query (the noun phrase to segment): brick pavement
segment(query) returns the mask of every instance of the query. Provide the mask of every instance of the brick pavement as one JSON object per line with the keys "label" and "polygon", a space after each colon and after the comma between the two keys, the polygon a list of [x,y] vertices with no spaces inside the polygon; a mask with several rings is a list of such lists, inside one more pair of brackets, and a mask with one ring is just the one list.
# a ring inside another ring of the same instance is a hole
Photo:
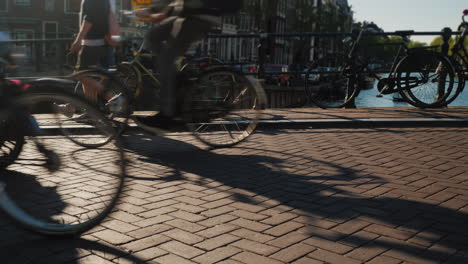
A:
{"label": "brick pavement", "polygon": [[[130,161],[128,183],[116,211],[103,223],[77,240],[47,240],[10,225],[0,225],[3,236],[0,240],[0,263],[290,263],[468,263],[468,180],[468,128],[423,128],[381,129],[361,128],[357,129],[311,129],[259,131],[247,141],[234,148],[208,150],[186,133],[175,133],[163,138],[139,134],[125,138]],[[0,212],[0,224],[5,216]]]}

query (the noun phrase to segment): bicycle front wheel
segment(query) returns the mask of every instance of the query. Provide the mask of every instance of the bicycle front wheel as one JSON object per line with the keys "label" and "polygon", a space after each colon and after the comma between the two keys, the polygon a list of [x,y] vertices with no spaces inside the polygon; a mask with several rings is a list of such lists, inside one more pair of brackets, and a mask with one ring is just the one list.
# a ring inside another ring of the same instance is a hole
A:
{"label": "bicycle front wheel", "polygon": [[[94,227],[110,213],[116,202],[123,187],[125,171],[124,153],[112,124],[99,110],[77,97],[64,93],[40,92],[36,90],[17,97],[13,103],[14,107],[3,111],[2,116],[8,116],[18,120],[15,131],[25,137],[25,145],[17,160],[5,170],[0,170],[0,207],[16,221],[29,229],[45,235],[62,236],[78,235]],[[62,133],[63,126],[73,129],[76,137],[87,138],[102,135],[113,139],[113,144],[109,144],[104,148],[83,148],[67,139]],[[68,104],[80,109],[87,109],[88,123],[69,124],[67,117],[55,112],[57,102]]]}
{"label": "bicycle front wheel", "polygon": [[451,63],[446,57],[438,53],[425,50],[420,51],[416,51],[407,56],[400,61],[396,69],[397,75],[397,84],[399,92],[406,101],[412,105],[417,107],[428,108],[438,107],[442,106],[454,87],[455,79],[455,71]]}
{"label": "bicycle front wheel", "polygon": [[[126,126],[131,109],[131,103],[132,99],[126,86],[117,75],[103,70],[95,69],[90,70],[85,70],[74,73],[68,77],[76,82],[77,93],[81,92],[85,83],[89,86],[93,86],[99,90],[96,106],[112,121],[116,129],[121,130]],[[70,140],[83,147],[94,148],[100,147],[112,142],[113,138],[97,137],[88,138],[76,137],[63,126],[63,132]],[[86,109],[76,109],[65,104],[61,104],[62,109],[62,113],[69,117],[69,122],[87,122],[88,116]],[[44,89],[48,87],[40,87]],[[85,99],[88,96],[84,95]]]}
{"label": "bicycle front wheel", "polygon": [[185,97],[183,114],[189,118],[188,127],[195,137],[204,143],[212,147],[228,147],[239,143],[248,138],[254,131],[262,114],[262,110],[266,104],[266,96],[263,89],[255,79],[249,76],[245,76],[235,71],[223,68],[215,68],[202,73]]}

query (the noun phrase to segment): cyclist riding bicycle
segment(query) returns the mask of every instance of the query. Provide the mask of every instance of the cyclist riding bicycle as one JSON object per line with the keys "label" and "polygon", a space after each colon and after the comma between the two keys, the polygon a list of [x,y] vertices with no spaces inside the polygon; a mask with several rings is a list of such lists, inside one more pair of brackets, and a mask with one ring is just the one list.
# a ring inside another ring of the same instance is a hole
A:
{"label": "cyclist riding bicycle", "polygon": [[177,72],[176,60],[187,51],[191,44],[205,37],[212,27],[221,23],[221,14],[236,13],[242,6],[242,1],[232,0],[160,0],[152,8],[140,9],[135,11],[135,16],[148,20],[158,25],[148,31],[145,37],[145,45],[152,51],[158,54],[157,68],[160,74],[161,90],[161,108],[159,114],[141,121],[151,126],[166,129],[171,127],[177,124],[177,108],[176,95],[177,82],[176,78]]}

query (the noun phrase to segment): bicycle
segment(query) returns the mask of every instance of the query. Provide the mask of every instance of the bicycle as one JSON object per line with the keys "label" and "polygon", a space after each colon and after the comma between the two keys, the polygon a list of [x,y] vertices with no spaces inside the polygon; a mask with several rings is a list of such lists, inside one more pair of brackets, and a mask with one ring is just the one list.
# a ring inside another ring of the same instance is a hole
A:
{"label": "bicycle", "polygon": [[[178,113],[181,123],[186,125],[195,137],[205,144],[212,147],[228,147],[238,144],[250,136],[256,128],[266,103],[266,94],[258,81],[249,76],[245,76],[229,67],[213,66],[200,71],[183,71],[179,69],[177,94],[179,105]],[[141,122],[137,114],[130,117],[141,128],[154,134],[160,134],[160,131]],[[135,79],[135,70],[121,71],[122,67],[117,67],[122,80]],[[130,98],[128,102],[136,103],[135,98]],[[136,95],[131,87],[130,95]],[[133,105],[131,109],[137,109],[138,105]],[[116,41],[125,41],[121,37]],[[128,73],[129,71],[131,76],[125,77]],[[122,68],[130,69],[126,65]]]}
{"label": "bicycle", "polygon": [[447,98],[444,104],[446,106],[453,102],[460,94],[464,90],[467,78],[468,78],[468,52],[466,40],[466,37],[468,29],[468,22],[464,20],[467,15],[468,17],[468,9],[463,11],[462,22],[457,29],[462,32],[458,38],[457,38],[453,47],[451,50],[451,54],[449,57],[456,71],[457,76],[455,85],[456,89],[453,89]]}
{"label": "bicycle", "polygon": [[[119,138],[115,136],[116,132],[109,120],[96,108],[82,99],[61,89],[60,84],[49,81],[46,87],[44,82],[36,81],[25,83],[4,78],[1,73],[6,64],[0,60],[0,208],[19,224],[30,230],[44,235],[57,236],[75,236],[87,231],[97,225],[111,212],[123,188],[126,164]],[[82,137],[112,137],[115,144],[105,149],[84,149],[68,140],[62,133],[64,131],[77,133]],[[80,124],[72,121],[57,110],[57,103],[68,103],[79,111],[87,110],[89,122]]]}
{"label": "bicycle", "polygon": [[[396,31],[395,35],[401,36],[403,40],[391,66],[388,77],[382,78],[379,74],[369,67],[368,61],[357,53],[360,42],[364,34],[365,29],[353,32],[352,38],[348,37],[344,40],[351,43],[350,51],[345,55],[331,54],[313,62],[305,75],[305,92],[309,101],[322,108],[338,108],[350,106],[359,94],[366,76],[370,76],[378,80],[378,95],[384,94],[399,93],[405,101],[414,106],[421,107],[440,107],[454,87],[454,70],[449,60],[440,54],[425,48],[407,48],[408,38],[414,31]],[[433,96],[431,101],[423,100],[418,92],[420,90],[434,90],[433,84],[437,84],[436,89],[437,93]],[[309,81],[310,77],[316,78],[317,73],[324,83],[313,86]]]}

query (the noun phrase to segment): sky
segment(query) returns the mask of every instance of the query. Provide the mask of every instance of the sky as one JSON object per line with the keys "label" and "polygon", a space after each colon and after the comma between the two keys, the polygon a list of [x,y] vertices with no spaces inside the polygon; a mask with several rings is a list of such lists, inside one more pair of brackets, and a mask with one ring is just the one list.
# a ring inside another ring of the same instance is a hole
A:
{"label": "sky", "polygon": [[[372,21],[385,31],[388,32],[399,30],[432,31],[440,31],[445,27],[449,27],[455,31],[461,22],[462,11],[468,8],[468,0],[348,0],[354,13],[354,20],[359,21]],[[414,36],[410,39],[429,43],[436,36]]]}

